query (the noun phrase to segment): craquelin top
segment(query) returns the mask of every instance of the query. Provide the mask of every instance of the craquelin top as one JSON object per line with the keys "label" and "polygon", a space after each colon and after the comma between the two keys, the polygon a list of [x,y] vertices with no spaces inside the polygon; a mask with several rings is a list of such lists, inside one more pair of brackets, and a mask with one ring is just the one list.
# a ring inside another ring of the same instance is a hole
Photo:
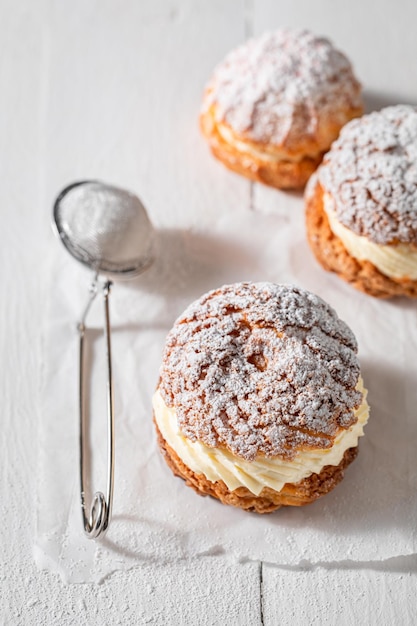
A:
{"label": "craquelin top", "polygon": [[350,122],[342,129],[339,139],[333,143],[317,173],[318,179],[323,189],[328,192],[333,201],[333,207],[340,222],[355,233],[366,237],[374,243],[384,245],[402,242],[417,245],[417,108],[403,104],[383,109]]}
{"label": "craquelin top", "polygon": [[239,135],[256,142],[290,146],[306,136],[315,134],[319,124],[326,124],[333,116],[337,120],[341,109],[361,108],[360,86],[354,76],[348,59],[326,39],[318,37],[306,30],[294,30],[282,29],[248,41],[228,54],[224,61],[217,67],[207,89],[204,107],[208,108],[214,104],[216,121],[225,122]]}
{"label": "craquelin top", "polygon": [[353,412],[362,402],[362,394],[355,389],[360,375],[355,337],[346,324],[340,320],[333,309],[317,296],[296,287],[266,283],[238,283],[211,291],[189,306],[176,323],[168,336],[160,373],[159,389],[166,404],[175,408],[181,432],[192,441],[198,440],[212,447],[223,446],[244,459],[252,460],[258,455],[293,458],[299,448],[329,448],[340,429],[347,429],[357,420]]}

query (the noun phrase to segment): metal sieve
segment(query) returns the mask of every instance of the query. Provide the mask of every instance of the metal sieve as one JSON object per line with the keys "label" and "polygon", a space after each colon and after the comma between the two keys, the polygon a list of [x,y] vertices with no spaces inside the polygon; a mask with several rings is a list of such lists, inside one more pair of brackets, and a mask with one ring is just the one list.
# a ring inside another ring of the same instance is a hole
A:
{"label": "metal sieve", "polygon": [[[95,274],[90,290],[90,296],[77,327],[79,335],[79,443],[81,506],[84,531],[89,538],[97,538],[107,530],[111,518],[114,481],[114,415],[109,298],[113,279],[127,279],[137,276],[149,267],[153,260],[155,235],[153,228],[143,204],[136,196],[122,189],[96,181],[80,181],[67,186],[59,195],[54,204],[53,214],[55,231],[70,254],[80,262],[93,270]],[[86,422],[85,348],[86,334],[86,318],[93,302],[100,289],[103,295],[104,309],[104,329],[107,371],[107,485],[106,496],[100,491],[95,492],[90,507],[85,502],[85,473],[87,464],[85,458]]]}

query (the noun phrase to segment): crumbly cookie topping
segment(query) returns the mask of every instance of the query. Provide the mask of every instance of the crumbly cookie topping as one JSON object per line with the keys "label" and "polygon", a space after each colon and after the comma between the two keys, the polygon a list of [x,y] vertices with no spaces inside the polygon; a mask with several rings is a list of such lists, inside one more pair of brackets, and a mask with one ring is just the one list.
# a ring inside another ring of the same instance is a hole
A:
{"label": "crumbly cookie topping", "polygon": [[417,244],[417,108],[403,104],[383,109],[352,121],[343,128],[339,137],[325,157],[322,165],[318,171],[318,178],[324,190],[328,191],[334,203],[334,209],[340,222],[357,234],[365,236],[375,243],[383,245],[400,242]]}
{"label": "crumbly cookie topping", "polygon": [[161,369],[160,392],[166,404],[175,408],[182,433],[193,441],[199,440],[209,446],[224,446],[237,455],[251,461],[259,454],[292,458],[298,449],[304,447],[331,448],[334,437],[341,427],[348,428],[355,422],[354,409],[360,405],[362,394],[355,390],[359,377],[359,366],[356,354],[357,348],[355,337],[345,323],[338,318],[334,310],[318,297],[297,287],[264,283],[238,283],[210,292],[189,306],[176,323],[168,336]]}
{"label": "crumbly cookie topping", "polygon": [[354,77],[351,66],[347,58],[326,39],[315,36],[307,30],[294,30],[282,29],[251,40],[231,52],[217,68],[208,87],[205,105],[209,107],[215,102],[216,122],[225,122],[238,134],[254,141],[279,145],[291,143],[316,132],[318,124],[336,116],[337,122],[340,109],[361,107],[360,86]]}

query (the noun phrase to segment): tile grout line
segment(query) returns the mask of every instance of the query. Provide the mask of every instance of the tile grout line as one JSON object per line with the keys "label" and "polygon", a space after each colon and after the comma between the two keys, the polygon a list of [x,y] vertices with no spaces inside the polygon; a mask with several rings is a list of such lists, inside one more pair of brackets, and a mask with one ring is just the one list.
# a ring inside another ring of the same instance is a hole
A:
{"label": "tile grout line", "polygon": [[250,211],[254,211],[256,210],[254,202],[255,198],[255,183],[251,181],[250,180],[249,187],[249,209]]}
{"label": "tile grout line", "polygon": [[[246,40],[252,37],[254,32],[254,0],[243,0],[243,5],[244,11],[243,15],[244,19],[244,39]],[[249,211],[255,211],[254,202],[254,184],[251,180],[249,191]]]}
{"label": "tile grout line", "polygon": [[259,585],[260,607],[260,620],[261,626],[264,626],[264,613],[263,582],[263,561],[259,561]]}
{"label": "tile grout line", "polygon": [[253,0],[244,0],[243,7],[244,5],[244,36],[245,40],[253,36],[254,26],[254,11],[253,13],[254,5]]}

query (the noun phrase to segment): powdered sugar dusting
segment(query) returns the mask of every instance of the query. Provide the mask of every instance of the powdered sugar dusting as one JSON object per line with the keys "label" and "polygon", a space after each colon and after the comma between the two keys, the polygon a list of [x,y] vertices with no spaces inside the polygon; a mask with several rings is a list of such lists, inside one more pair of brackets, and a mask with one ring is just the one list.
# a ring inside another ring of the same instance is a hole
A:
{"label": "powdered sugar dusting", "polygon": [[354,77],[350,63],[344,55],[333,47],[327,39],[317,37],[308,31],[282,29],[251,40],[231,52],[217,68],[208,89],[206,105],[216,104],[217,122],[227,122],[235,132],[255,141],[279,145],[283,143],[290,144],[302,137],[315,134],[317,128],[322,122],[338,115],[341,108],[357,108],[361,106],[359,84]]}
{"label": "powdered sugar dusting", "polygon": [[160,391],[167,405],[175,407],[182,433],[193,441],[199,440],[210,446],[225,446],[239,456],[251,461],[259,454],[292,458],[299,447],[330,447],[337,430],[351,426],[356,420],[353,412],[360,404],[362,397],[355,389],[359,376],[356,340],[347,325],[339,319],[333,309],[318,297],[297,287],[264,283],[238,283],[210,292],[191,305],[177,321],[168,336],[161,370]]}
{"label": "powdered sugar dusting", "polygon": [[365,236],[377,244],[387,244],[400,242],[417,244],[417,108],[404,105],[398,105],[375,112],[349,123],[343,128],[339,138],[333,145],[318,171],[318,178],[323,188],[329,192],[334,201],[334,209],[340,222],[357,234]]}

